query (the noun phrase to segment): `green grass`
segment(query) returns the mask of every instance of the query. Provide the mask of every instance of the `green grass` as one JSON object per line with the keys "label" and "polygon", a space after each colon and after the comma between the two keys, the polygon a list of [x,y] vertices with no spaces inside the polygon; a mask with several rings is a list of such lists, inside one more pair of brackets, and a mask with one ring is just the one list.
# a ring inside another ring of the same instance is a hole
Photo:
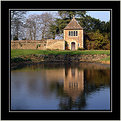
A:
{"label": "green grass", "polygon": [[110,56],[105,58],[104,58],[99,61],[110,61]]}
{"label": "green grass", "polygon": [[57,50],[59,51],[55,50],[11,50],[11,58],[23,56],[34,54],[38,54],[47,55],[49,54],[62,55],[68,54],[73,55],[77,54],[82,55],[80,54],[84,55],[85,53],[85,55],[90,54],[105,54],[109,55],[110,54],[110,50],[85,50],[81,51],[77,50],[78,51],[73,51],[65,50],[61,51]]}

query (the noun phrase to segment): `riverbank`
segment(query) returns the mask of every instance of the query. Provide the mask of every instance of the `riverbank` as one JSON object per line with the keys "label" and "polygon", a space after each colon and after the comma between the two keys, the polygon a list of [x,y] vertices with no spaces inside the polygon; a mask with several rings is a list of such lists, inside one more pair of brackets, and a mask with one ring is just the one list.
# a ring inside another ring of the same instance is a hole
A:
{"label": "riverbank", "polygon": [[[11,57],[11,68],[15,68],[19,66],[30,64],[42,63],[44,62],[49,63],[53,63],[57,62],[62,63],[83,62],[91,62],[95,63],[110,64],[110,52],[108,51],[39,51],[39,54],[30,54],[30,52],[24,50],[18,50],[14,52],[12,50]],[[32,51],[32,52],[36,52],[34,51],[36,50]],[[41,54],[44,53],[46,54]],[[22,52],[23,51],[23,54]]]}
{"label": "riverbank", "polygon": [[107,57],[100,60],[98,61],[101,63],[106,64],[110,64],[110,56]]}

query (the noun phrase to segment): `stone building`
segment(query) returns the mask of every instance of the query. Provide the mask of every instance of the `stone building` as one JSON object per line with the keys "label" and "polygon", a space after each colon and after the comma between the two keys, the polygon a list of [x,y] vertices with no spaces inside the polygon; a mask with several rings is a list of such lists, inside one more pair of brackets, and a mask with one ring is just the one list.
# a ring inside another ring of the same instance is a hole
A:
{"label": "stone building", "polygon": [[41,40],[17,40],[15,41],[11,40],[11,49],[32,49],[47,50],[47,49],[54,50],[65,50],[65,41],[67,42],[68,48],[68,49],[73,50],[77,50],[79,48],[84,48],[83,43],[83,29],[78,23],[75,18],[74,16],[73,18],[70,22],[64,29],[64,39],[59,40],[58,38],[58,40],[54,39]]}
{"label": "stone building", "polygon": [[77,50],[79,48],[84,48],[83,43],[83,28],[79,25],[74,16],[73,17],[73,18],[70,22],[64,29],[64,40],[66,41],[68,45],[68,49],[73,50]]}

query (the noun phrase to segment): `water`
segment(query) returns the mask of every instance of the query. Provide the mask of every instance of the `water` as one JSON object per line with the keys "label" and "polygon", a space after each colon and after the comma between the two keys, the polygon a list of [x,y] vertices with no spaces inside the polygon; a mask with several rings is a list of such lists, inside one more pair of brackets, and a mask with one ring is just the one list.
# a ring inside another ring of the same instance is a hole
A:
{"label": "water", "polygon": [[71,64],[44,64],[30,65],[20,68],[11,71],[11,110],[110,110],[110,67],[107,65],[98,64],[90,63],[73,63]]}

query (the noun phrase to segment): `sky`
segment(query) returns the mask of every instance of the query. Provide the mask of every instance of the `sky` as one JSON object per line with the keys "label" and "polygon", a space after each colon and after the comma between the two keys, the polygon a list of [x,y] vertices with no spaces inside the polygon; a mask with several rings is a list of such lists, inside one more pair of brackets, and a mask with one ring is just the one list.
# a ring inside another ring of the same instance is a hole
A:
{"label": "sky", "polygon": [[110,11],[90,11],[86,13],[88,14],[86,15],[90,15],[90,16],[101,20],[102,21],[106,21],[106,22],[110,20]]}
{"label": "sky", "polygon": [[[89,15],[94,18],[99,19],[102,21],[105,21],[106,22],[110,20],[110,11],[87,11],[87,15]],[[41,14],[45,12],[48,12],[54,14],[54,16],[57,16],[57,11],[29,11],[27,15],[28,16],[32,14]]]}

